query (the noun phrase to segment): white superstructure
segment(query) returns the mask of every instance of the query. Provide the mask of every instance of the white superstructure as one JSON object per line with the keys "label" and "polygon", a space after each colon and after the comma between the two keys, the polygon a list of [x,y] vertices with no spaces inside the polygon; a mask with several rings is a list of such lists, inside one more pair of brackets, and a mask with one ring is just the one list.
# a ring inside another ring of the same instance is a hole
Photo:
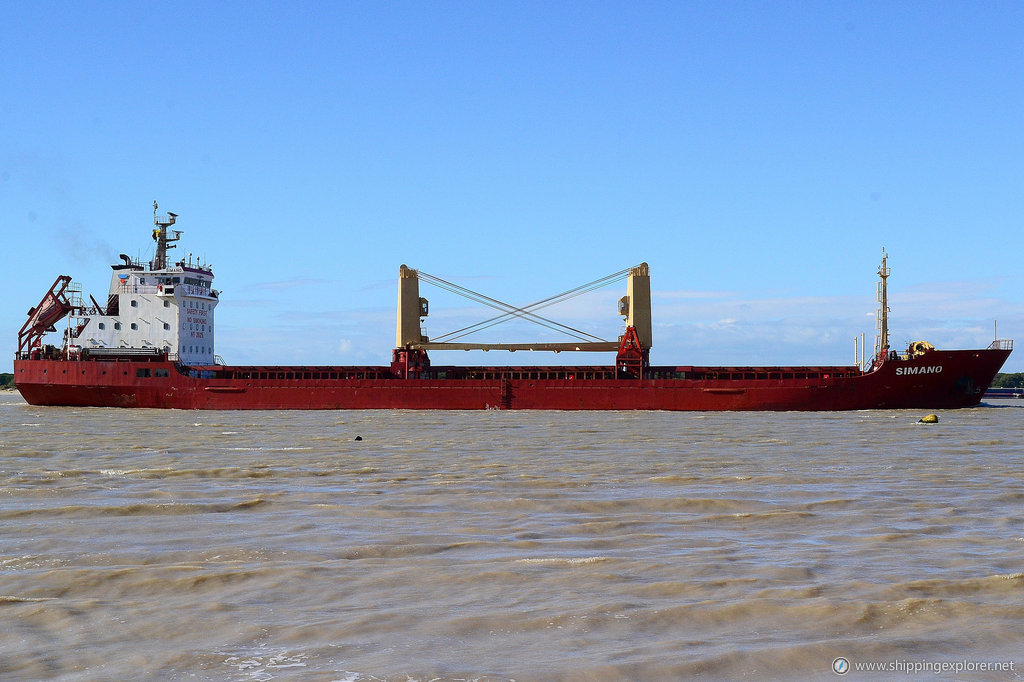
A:
{"label": "white superstructure", "polygon": [[215,363],[214,314],[220,293],[212,288],[213,274],[211,266],[183,259],[170,265],[167,261],[167,249],[173,249],[182,232],[166,229],[176,221],[173,212],[164,217],[155,216],[157,206],[154,201],[154,223],[153,238],[157,243],[154,259],[146,264],[121,256],[123,263],[112,265],[112,276],[106,304],[92,300],[93,306],[79,308],[80,314],[69,319],[69,326],[65,334],[65,346],[70,354],[86,351],[93,354],[140,353],[167,353],[169,357],[187,365],[211,365]]}

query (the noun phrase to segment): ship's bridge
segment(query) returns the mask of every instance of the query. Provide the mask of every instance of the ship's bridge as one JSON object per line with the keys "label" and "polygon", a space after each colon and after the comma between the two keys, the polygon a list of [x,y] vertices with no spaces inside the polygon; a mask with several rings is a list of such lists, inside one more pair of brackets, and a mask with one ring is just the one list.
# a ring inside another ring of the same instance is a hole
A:
{"label": "ship's bridge", "polygon": [[146,264],[121,254],[122,263],[114,264],[106,304],[102,305],[92,297],[92,306],[81,306],[71,312],[72,322],[65,332],[64,345],[69,354],[84,352],[107,354],[149,352],[166,354],[171,358],[190,365],[209,365],[215,363],[214,314],[220,292],[212,288],[214,276],[211,265],[193,259],[191,255],[173,264],[167,264],[167,252],[180,237],[182,231],[166,229],[177,219],[174,213],[166,217],[153,216],[157,228],[152,236],[157,243],[156,256]]}

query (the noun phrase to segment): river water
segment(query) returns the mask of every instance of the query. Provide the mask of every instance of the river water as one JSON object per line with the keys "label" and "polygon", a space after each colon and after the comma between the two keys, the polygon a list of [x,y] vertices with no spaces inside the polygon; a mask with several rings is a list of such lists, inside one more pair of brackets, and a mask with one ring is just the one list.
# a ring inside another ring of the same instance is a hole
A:
{"label": "river water", "polygon": [[[15,394],[0,394],[0,675],[3,679],[450,680],[587,680],[719,678],[833,679],[837,657],[851,667],[846,679],[950,678],[957,664],[972,679],[1022,679],[1024,668],[1024,401],[993,401],[990,406],[939,413],[939,424],[918,424],[922,411],[871,411],[842,413],[480,412],[210,412],[29,407]],[[864,665],[889,666],[886,672],[864,673]]]}

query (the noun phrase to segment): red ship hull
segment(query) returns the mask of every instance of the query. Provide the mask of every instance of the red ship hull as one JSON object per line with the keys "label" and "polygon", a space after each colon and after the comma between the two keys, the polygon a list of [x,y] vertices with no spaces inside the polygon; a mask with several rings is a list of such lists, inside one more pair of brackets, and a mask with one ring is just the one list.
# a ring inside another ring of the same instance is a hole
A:
{"label": "red ship hull", "polygon": [[[91,305],[83,303],[80,287],[66,275],[59,275],[19,331],[14,382],[31,405],[233,410],[335,409],[730,410],[844,410],[890,408],[956,408],[977,405],[1012,350],[1012,340],[996,340],[988,349],[941,351],[922,341],[913,342],[903,354],[891,350],[888,342],[887,259],[884,249],[879,274],[878,336],[870,371],[854,366],[812,367],[652,367],[648,359],[653,340],[649,265],[643,263],[525,306],[512,305],[403,265],[399,268],[396,342],[389,367],[321,367],[215,366],[214,311],[220,299],[211,268],[191,259],[170,263],[166,255],[180,238],[175,213],[159,216],[154,201],[154,258],[146,264],[122,254],[123,263],[114,263],[105,306],[90,295]],[[617,311],[626,325],[617,343],[545,318],[533,312],[620,279],[627,279],[626,295],[618,300]],[[614,366],[512,367],[432,366],[428,350],[616,351]],[[430,339],[423,332],[422,321],[429,313],[428,300],[419,295],[420,279],[500,311],[494,318]],[[472,343],[457,340],[510,319],[526,320],[569,336],[573,341],[533,343]],[[65,316],[68,322],[60,347],[42,343]]]}
{"label": "red ship hull", "polygon": [[326,409],[431,409],[642,410],[707,411],[722,410],[821,411],[896,408],[948,409],[977,405],[1011,350],[996,343],[990,349],[933,351],[914,358],[888,360],[867,373],[855,367],[649,367],[640,378],[618,378],[614,367],[431,367],[426,378],[401,378],[388,367],[186,367],[163,358],[75,359],[15,359],[15,383],[27,402],[33,405],[235,410]]}

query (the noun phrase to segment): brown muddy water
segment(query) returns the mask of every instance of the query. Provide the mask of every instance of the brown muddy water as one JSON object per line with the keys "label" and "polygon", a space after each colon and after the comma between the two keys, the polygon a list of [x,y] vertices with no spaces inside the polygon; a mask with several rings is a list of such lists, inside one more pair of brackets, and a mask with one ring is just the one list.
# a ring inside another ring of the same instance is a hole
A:
{"label": "brown muddy water", "polygon": [[1024,400],[941,413],[938,425],[917,424],[924,411],[826,413],[334,412],[209,412],[29,407],[15,394],[1,394],[0,413],[0,678],[11,679],[391,680],[839,679],[832,667],[838,657],[851,667],[845,679],[1022,679],[1024,661]]}

